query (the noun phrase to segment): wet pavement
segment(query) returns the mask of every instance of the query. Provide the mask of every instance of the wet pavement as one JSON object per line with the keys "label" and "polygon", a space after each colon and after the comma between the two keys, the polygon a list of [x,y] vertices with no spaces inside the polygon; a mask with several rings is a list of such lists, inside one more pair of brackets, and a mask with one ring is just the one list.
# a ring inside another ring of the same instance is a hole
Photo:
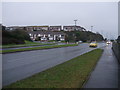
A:
{"label": "wet pavement", "polygon": [[[45,43],[48,44],[54,44],[52,45],[41,45],[29,46],[16,47],[8,48],[0,48],[0,50],[12,50],[16,49],[29,48],[37,47],[48,46],[61,45],[65,45],[67,43]],[[73,43],[68,43],[71,44],[75,44]],[[43,44],[45,44],[44,42]]]}
{"label": "wet pavement", "polygon": [[87,82],[84,87],[85,88],[118,88],[118,68],[119,70],[118,66],[118,62],[111,48],[111,45],[109,45],[105,47],[104,50],[103,54],[96,66],[92,73],[91,74]]}
{"label": "wet pavement", "polygon": [[48,46],[54,46],[52,45],[38,45],[36,46],[29,46],[19,47],[7,48],[1,48],[0,50],[12,50],[16,49],[29,48],[37,47]]}
{"label": "wet pavement", "polygon": [[[68,47],[58,48],[42,50],[29,51],[23,52],[11,53],[7,54],[3,54],[2,58],[3,58],[2,64],[3,66],[3,86],[8,85],[18,80],[20,80],[30,76],[34,74],[42,71],[57,65],[69,60],[80,55],[81,55],[94,49],[97,49],[95,48],[91,48],[90,49],[89,44],[85,43],[83,44],[78,45],[80,46]],[[105,46],[105,44],[103,43],[99,43],[98,48]]]}

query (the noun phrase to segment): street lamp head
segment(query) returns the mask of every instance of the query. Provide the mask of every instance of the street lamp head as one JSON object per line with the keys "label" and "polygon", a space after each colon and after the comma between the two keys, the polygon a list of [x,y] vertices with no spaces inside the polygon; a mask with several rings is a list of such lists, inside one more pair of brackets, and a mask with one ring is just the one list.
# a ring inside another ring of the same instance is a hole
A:
{"label": "street lamp head", "polygon": [[91,32],[93,30],[93,26],[91,26]]}
{"label": "street lamp head", "polygon": [[76,21],[78,20],[73,20]]}

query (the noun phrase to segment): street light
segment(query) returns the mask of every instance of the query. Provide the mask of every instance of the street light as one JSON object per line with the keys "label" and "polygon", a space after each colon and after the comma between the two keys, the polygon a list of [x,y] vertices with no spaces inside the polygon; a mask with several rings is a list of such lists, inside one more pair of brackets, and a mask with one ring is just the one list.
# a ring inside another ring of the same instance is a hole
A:
{"label": "street light", "polygon": [[76,25],[77,23],[76,22],[79,20],[73,20],[75,21],[75,31],[76,29]]}
{"label": "street light", "polygon": [[75,27],[76,25],[77,20],[73,20],[75,21]]}
{"label": "street light", "polygon": [[93,31],[93,26],[91,26],[91,31]]}

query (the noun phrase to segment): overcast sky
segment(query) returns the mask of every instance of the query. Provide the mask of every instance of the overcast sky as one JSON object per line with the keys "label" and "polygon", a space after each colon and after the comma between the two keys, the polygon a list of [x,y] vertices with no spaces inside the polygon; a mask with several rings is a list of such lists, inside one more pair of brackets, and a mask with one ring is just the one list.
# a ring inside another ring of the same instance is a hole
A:
{"label": "overcast sky", "polygon": [[94,32],[98,32],[103,34],[105,37],[110,38],[117,38],[118,32],[118,3],[116,2],[76,2],[54,2],[3,2],[2,7],[2,21],[3,25],[9,26],[13,26],[20,25],[18,26],[35,25],[74,25],[74,20],[77,19],[77,25],[78,25],[82,26],[88,30],[90,30],[92,25],[93,27],[94,25],[93,30]]}

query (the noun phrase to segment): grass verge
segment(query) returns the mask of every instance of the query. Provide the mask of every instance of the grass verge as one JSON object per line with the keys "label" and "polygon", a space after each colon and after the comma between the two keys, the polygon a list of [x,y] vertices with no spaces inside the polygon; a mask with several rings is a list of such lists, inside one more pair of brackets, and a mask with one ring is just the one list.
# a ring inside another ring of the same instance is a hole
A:
{"label": "grass verge", "polygon": [[1,48],[11,48],[22,47],[33,46],[46,45],[54,45],[54,43],[51,43],[47,44],[49,43],[44,44],[44,43],[33,42],[29,41],[25,41],[25,44],[17,44],[19,45],[14,44],[6,45],[2,45]]}
{"label": "grass verge", "polygon": [[0,51],[0,53],[4,53],[2,54],[7,53],[19,52],[26,51],[37,50],[46,49],[57,48],[64,47],[73,46],[77,46],[79,44],[67,44],[65,45],[60,45],[48,46],[34,47],[30,48],[26,48],[16,49],[8,50],[4,50]]}
{"label": "grass verge", "polygon": [[84,83],[86,80],[90,72],[92,71],[96,64],[102,54],[103,50],[101,49],[96,49],[87,53],[72,59],[68,61],[51,68],[47,70],[36,74],[32,76],[22,80],[16,82],[12,84],[5,87],[3,88],[81,88]]}

